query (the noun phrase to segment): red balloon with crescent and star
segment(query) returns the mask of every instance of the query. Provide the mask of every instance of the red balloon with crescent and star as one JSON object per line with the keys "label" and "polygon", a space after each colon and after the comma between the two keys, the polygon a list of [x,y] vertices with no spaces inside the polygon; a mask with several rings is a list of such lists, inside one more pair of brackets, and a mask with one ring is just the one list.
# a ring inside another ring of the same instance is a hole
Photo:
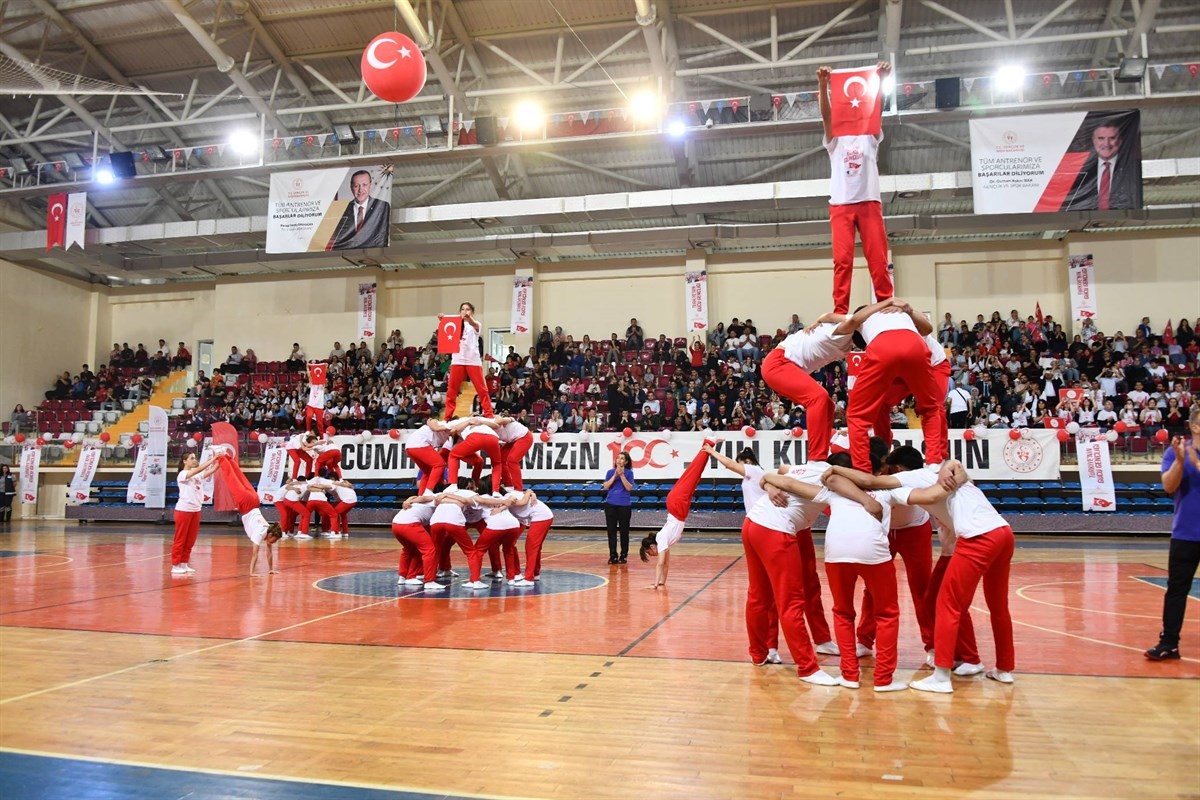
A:
{"label": "red balloon with crescent and star", "polygon": [[361,73],[366,86],[380,99],[395,103],[402,103],[415,97],[422,89],[426,80],[426,62],[418,47],[408,36],[395,31],[381,34],[373,39],[364,51],[361,61]]}

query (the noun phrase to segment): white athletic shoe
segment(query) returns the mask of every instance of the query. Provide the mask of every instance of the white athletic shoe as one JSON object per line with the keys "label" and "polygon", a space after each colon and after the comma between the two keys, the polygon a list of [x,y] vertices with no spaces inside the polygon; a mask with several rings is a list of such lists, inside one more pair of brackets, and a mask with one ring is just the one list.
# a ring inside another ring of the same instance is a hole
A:
{"label": "white athletic shoe", "polygon": [[925,666],[932,668],[936,667],[935,658],[935,652],[932,648],[926,652]]}
{"label": "white athletic shoe", "polygon": [[973,676],[984,672],[984,666],[980,663],[970,664],[972,663],[962,662],[953,669],[953,674],[960,677]]}
{"label": "white athletic shoe", "polygon": [[184,569],[187,573],[196,573],[196,570],[189,565],[191,564],[185,561],[182,565]]}
{"label": "white athletic shoe", "polygon": [[909,688],[907,684],[902,681],[896,680],[894,677],[892,682],[886,685],[878,686],[874,686],[874,691],[879,693],[903,691]]}
{"label": "white athletic shoe", "polygon": [[836,656],[840,655],[840,650],[835,641],[828,641],[820,644],[815,647],[815,653],[823,655],[831,655]]}
{"label": "white athletic shoe", "polygon": [[496,571],[492,573],[491,578],[493,580],[505,580],[505,573],[501,571]]}
{"label": "white athletic shoe", "polygon": [[765,661],[770,664],[782,664],[783,662],[781,657],[776,649],[772,648],[769,650]]}
{"label": "white athletic shoe", "polygon": [[873,649],[860,643],[856,645],[856,657],[861,658],[872,657],[874,653]]}
{"label": "white athletic shoe", "polygon": [[800,676],[800,680],[814,685],[825,686],[839,686],[839,680],[836,678],[820,669],[807,676]]}
{"label": "white athletic shoe", "polygon": [[432,592],[443,591],[446,589],[446,586],[436,582],[428,582],[424,584],[424,590],[428,592]]}
{"label": "white athletic shoe", "polygon": [[986,670],[986,677],[1001,683],[1007,684],[1011,684],[1014,682],[1014,678],[1011,672],[1001,671],[997,669]]}
{"label": "white athletic shoe", "polygon": [[415,577],[413,578],[409,578],[403,582],[408,585],[421,585],[425,583],[423,577]]}
{"label": "white athletic shoe", "polygon": [[522,588],[536,586],[534,582],[525,580],[523,577],[518,577],[508,581],[509,586]]}
{"label": "white athletic shoe", "polygon": [[284,532],[281,538],[286,540],[287,539],[292,539],[294,536],[294,534],[286,532]]}
{"label": "white athletic shoe", "polygon": [[458,573],[452,570],[437,571],[437,578],[449,578],[458,577]]}
{"label": "white athletic shoe", "polygon": [[294,538],[297,540],[306,541],[310,540],[314,537],[306,533],[301,533],[296,534]]}
{"label": "white athletic shoe", "polygon": [[953,693],[954,689],[950,681],[937,679],[936,675],[932,675],[923,679],[911,682],[908,687],[919,691],[937,693]]}
{"label": "white athletic shoe", "polygon": [[343,538],[342,534],[337,532],[332,532],[328,534],[328,538],[335,540],[339,540]]}
{"label": "white athletic shoe", "polygon": [[186,567],[182,563],[177,565],[173,565],[171,569],[171,574],[174,576],[184,576],[188,574]]}
{"label": "white athletic shoe", "polygon": [[842,687],[850,689],[856,689],[860,688],[860,681],[852,681],[840,676],[837,680],[838,684]]}
{"label": "white athletic shoe", "polygon": [[489,584],[482,581],[474,581],[463,584],[464,588],[475,589],[483,589],[490,588]]}

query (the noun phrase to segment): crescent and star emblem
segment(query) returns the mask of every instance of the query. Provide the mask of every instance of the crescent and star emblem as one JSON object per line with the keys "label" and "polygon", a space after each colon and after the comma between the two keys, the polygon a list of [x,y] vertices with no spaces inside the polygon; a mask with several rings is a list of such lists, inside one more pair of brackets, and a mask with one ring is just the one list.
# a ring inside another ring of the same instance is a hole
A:
{"label": "crescent and star emblem", "polygon": [[843,91],[845,96],[850,98],[850,104],[853,108],[857,108],[861,103],[860,97],[850,97],[849,89],[852,85],[861,84],[862,88],[860,94],[866,94],[868,90],[868,86],[866,80],[860,76],[852,76],[846,80],[843,86]]}
{"label": "crescent and star emblem", "polygon": [[53,219],[57,220],[61,218],[64,210],[63,203],[57,202],[50,206],[49,211],[50,214]]}
{"label": "crescent and star emblem", "polygon": [[443,323],[443,329],[451,336],[457,333],[458,327],[457,322],[451,320]]}
{"label": "crescent and star emblem", "polygon": [[[373,68],[381,70],[387,69],[396,64],[399,59],[393,59],[389,61],[383,61],[377,56],[377,51],[381,44],[388,43],[395,46],[399,44],[396,40],[386,37],[382,37],[371,43],[367,50],[366,55],[367,61]],[[401,46],[397,52],[400,58],[411,58],[411,51],[406,47]]]}

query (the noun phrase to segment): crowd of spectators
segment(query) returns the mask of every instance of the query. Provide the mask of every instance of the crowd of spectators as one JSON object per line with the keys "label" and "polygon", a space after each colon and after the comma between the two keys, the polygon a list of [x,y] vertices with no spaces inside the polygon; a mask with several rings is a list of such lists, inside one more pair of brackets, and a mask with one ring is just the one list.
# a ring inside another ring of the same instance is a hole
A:
{"label": "crowd of spectators", "polygon": [[[805,410],[776,395],[761,379],[762,358],[786,336],[803,328],[800,318],[793,314],[786,327],[761,334],[752,319],[719,322],[703,339],[647,335],[634,318],[623,334],[595,340],[544,325],[527,353],[509,352],[498,359],[488,355],[487,381],[497,412],[515,416],[533,429],[568,432],[634,429],[687,431],[806,427]],[[1107,337],[1091,318],[1070,339],[1054,317],[1024,317],[1013,309],[1006,319],[997,311],[972,323],[946,316],[936,334],[948,352],[953,372],[946,402],[952,427],[1059,427],[1071,422],[1107,429],[1122,421],[1126,429],[1151,434],[1163,426],[1173,435],[1185,429],[1200,350],[1194,327],[1185,319],[1161,332],[1152,330],[1148,317],[1129,338],[1121,330]],[[328,353],[307,354],[297,341],[284,361],[260,363],[252,350],[235,348],[213,376],[200,372],[188,394],[199,402],[180,422],[187,431],[206,431],[214,421],[227,421],[242,430],[288,431],[299,427],[308,395],[306,362],[325,358],[329,367],[324,425],[343,431],[416,427],[441,412],[450,357],[437,355],[436,334],[419,346],[408,346],[398,329],[372,349],[366,342],[333,345]],[[151,375],[191,362],[183,343],[171,354],[162,339],[155,353],[113,345],[112,366],[61,376],[47,397],[79,397],[100,407],[117,399],[148,397]],[[835,425],[842,425],[848,396],[844,364],[834,363],[814,374],[835,399]],[[892,408],[893,427],[918,427],[910,403]]]}

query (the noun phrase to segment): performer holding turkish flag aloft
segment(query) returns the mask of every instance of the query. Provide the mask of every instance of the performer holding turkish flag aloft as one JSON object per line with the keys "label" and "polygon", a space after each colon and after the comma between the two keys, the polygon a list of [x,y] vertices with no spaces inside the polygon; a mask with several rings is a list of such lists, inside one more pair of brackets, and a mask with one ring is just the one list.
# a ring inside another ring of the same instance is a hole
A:
{"label": "performer holding turkish flag aloft", "polygon": [[315,432],[319,434],[326,401],[325,391],[327,378],[327,363],[308,363],[309,393],[304,414],[305,430],[309,432]]}
{"label": "performer holding turkish flag aloft", "polygon": [[480,349],[480,323],[474,319],[475,308],[471,302],[462,302],[458,316],[439,314],[439,353],[443,354],[448,352],[452,354],[445,404],[445,419],[449,420],[454,416],[455,402],[464,377],[468,378],[474,386],[480,401],[483,416],[490,417],[494,414],[482,368]]}
{"label": "performer holding turkish flag aloft", "polygon": [[834,266],[833,310],[840,314],[848,313],[853,272],[855,229],[859,231],[877,302],[893,296],[892,282],[888,272],[888,247],[882,212],[877,161],[878,146],[883,138],[881,126],[882,102],[879,83],[892,69],[886,61],[872,68],[834,71],[826,65],[818,69],[818,94],[824,129],[823,143],[831,158],[830,217]]}

